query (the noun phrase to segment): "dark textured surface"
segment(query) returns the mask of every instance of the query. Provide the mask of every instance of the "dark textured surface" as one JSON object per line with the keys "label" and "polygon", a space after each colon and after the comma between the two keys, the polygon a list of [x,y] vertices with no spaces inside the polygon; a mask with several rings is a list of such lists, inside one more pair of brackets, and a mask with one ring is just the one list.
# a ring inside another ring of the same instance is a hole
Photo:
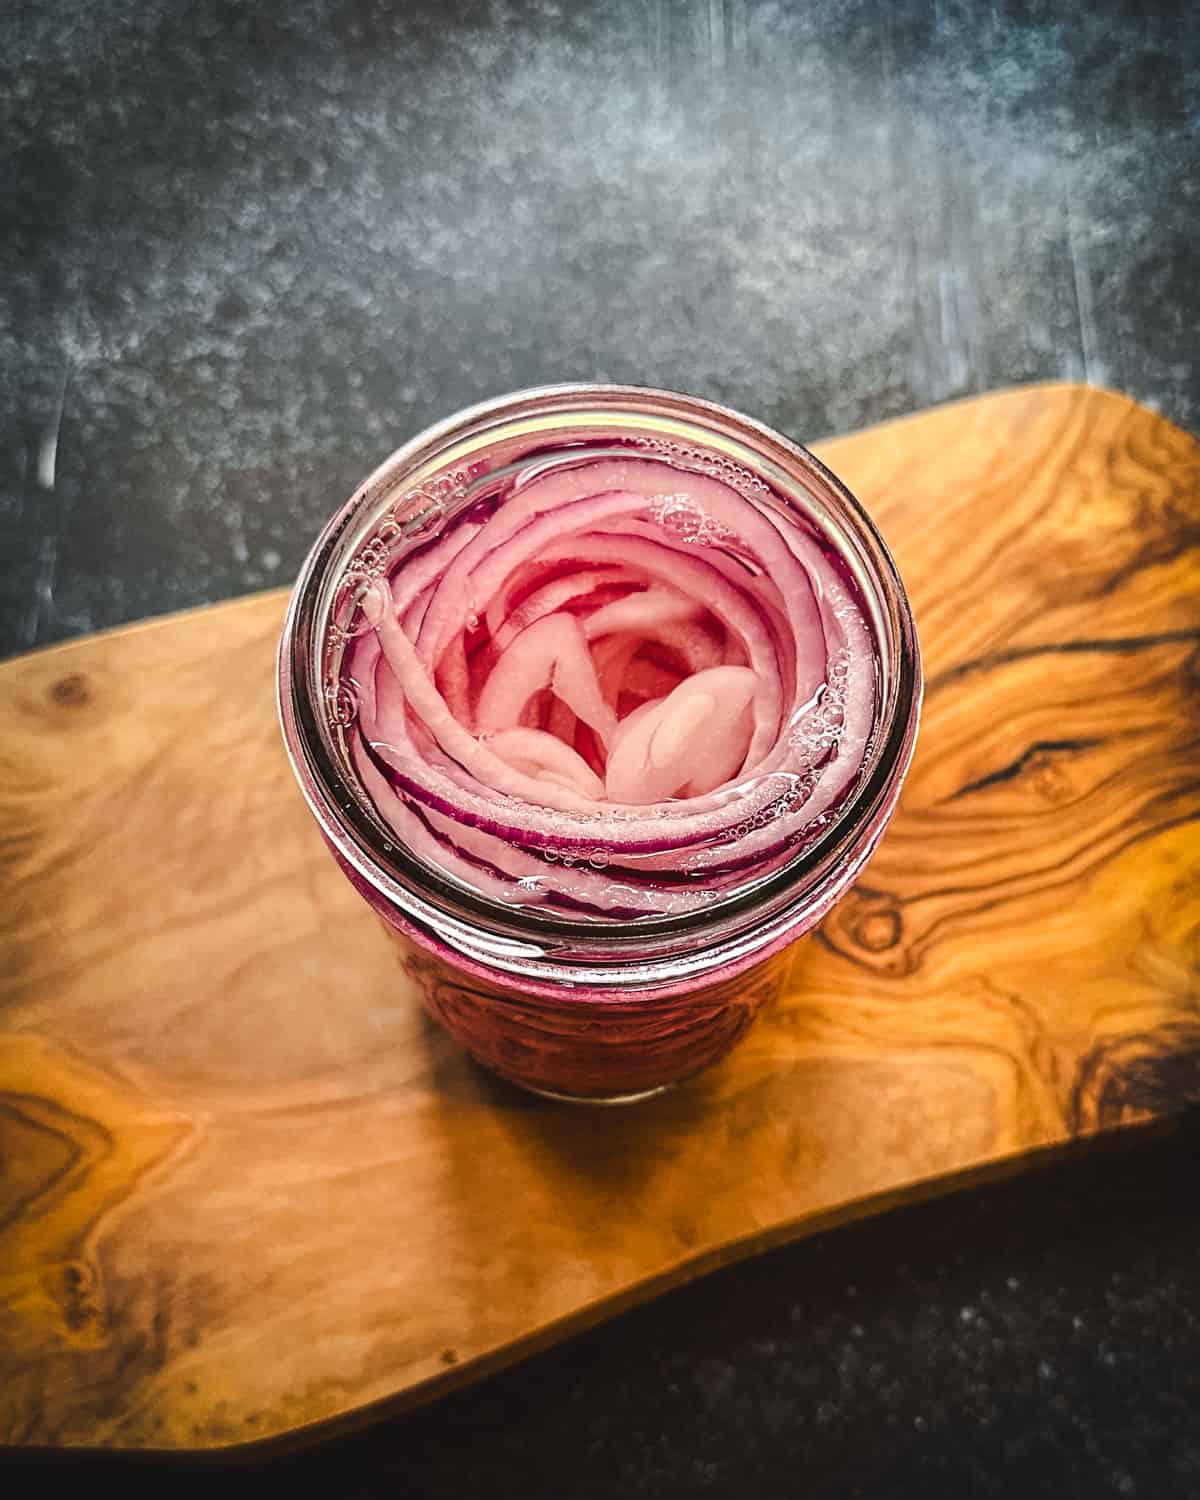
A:
{"label": "dark textured surface", "polygon": [[[1194,431],[1199,426],[1200,32],[1189,6],[877,0],[507,4],[196,0],[18,0],[0,11],[0,652],[285,580],[323,517],[394,443],[453,407],[524,383],[587,377],[665,384],[724,399],[803,438],[822,435],[1013,381],[1064,376],[1117,385]],[[1197,1128],[1177,1137],[844,1231],[711,1280],[446,1403],[282,1467],[279,1485],[315,1477],[331,1494],[746,1495],[1200,1495],[1200,1228],[1195,1207]]]}
{"label": "dark textured surface", "polygon": [[0,139],[4,144],[0,406],[6,413],[0,492],[8,565],[0,595],[0,650],[13,650],[286,579],[326,514],[400,438],[459,405],[523,384],[591,376],[667,385],[719,398],[809,439],[1014,381],[1065,376],[1114,384],[1192,428],[1200,422],[1196,303],[1200,136],[1200,31],[1182,4],[1148,15],[1146,5],[863,0],[788,5],[732,0],[487,5],[339,0],[16,0],[0,17]]}
{"label": "dark textured surface", "polygon": [[956,1500],[1019,1496],[1023,1500],[1140,1496],[1158,1500],[1194,1500],[1200,1493],[1200,1282],[1194,1188],[1200,1121],[1195,1116],[1171,1136],[1111,1144],[1028,1176],[843,1229],[720,1273],[431,1407],[267,1464],[222,1467],[149,1459],[21,1460],[16,1494],[37,1493],[53,1473],[112,1475],[123,1494],[324,1494],[344,1500],[510,1496],[528,1500],[669,1500],[683,1496],[805,1497],[809,1500]]}

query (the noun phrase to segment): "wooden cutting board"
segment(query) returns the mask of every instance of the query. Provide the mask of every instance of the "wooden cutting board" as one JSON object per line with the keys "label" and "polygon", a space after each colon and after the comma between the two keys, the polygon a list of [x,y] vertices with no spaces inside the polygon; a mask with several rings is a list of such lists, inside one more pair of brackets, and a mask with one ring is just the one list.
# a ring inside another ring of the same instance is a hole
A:
{"label": "wooden cutting board", "polygon": [[873,510],[910,585],[930,681],[922,737],[898,817],[860,885],[795,955],[787,996],[723,1065],[663,1098],[621,1110],[577,1109],[536,1100],[483,1075],[420,1014],[384,935],[328,858],[284,761],[273,708],[273,651],[285,600],[275,592],[49,650],[0,666],[0,786],[3,872],[0,1037],[0,1442],[200,1450],[296,1436],[426,1398],[731,1259],[1105,1130],[1169,1115],[1200,1098],[1200,561],[1200,447],[1125,397],[1056,385],[977,399],[820,446],[820,452]]}

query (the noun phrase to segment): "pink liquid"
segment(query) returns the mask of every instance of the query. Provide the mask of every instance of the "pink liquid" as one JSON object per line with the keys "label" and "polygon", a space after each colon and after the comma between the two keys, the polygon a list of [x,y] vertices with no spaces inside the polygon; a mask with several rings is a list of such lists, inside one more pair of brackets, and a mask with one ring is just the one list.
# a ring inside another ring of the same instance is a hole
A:
{"label": "pink liquid", "polygon": [[877,652],[857,591],[832,547],[757,479],[724,461],[702,463],[606,448],[604,454],[573,451],[530,462],[454,515],[434,541],[399,557],[358,590],[341,682],[356,715],[346,731],[350,756],[377,813],[404,847],[445,876],[494,901],[574,919],[630,922],[708,909],[779,870],[819,838],[855,787],[875,724]]}

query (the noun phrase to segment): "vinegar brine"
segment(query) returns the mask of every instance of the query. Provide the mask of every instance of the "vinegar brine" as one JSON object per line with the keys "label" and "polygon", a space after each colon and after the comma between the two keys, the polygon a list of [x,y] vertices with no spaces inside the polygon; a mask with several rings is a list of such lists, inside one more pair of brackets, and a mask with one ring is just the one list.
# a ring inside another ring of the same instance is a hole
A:
{"label": "vinegar brine", "polygon": [[666,456],[610,456],[572,453],[531,465],[452,516],[435,541],[402,556],[358,594],[358,635],[344,659],[345,700],[355,705],[352,760],[377,812],[409,849],[496,901],[600,918],[633,920],[697,909],[777,867],[820,833],[854,784],[875,722],[876,650],[854,590],[828,543],[772,504],[750,474],[728,467],[714,476]]}

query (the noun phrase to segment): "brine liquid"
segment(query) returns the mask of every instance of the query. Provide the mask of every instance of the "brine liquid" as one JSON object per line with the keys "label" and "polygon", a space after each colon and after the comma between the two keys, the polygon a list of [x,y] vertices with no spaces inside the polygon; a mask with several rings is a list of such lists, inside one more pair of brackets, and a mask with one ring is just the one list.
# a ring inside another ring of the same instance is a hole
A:
{"label": "brine liquid", "polygon": [[856,590],[832,545],[754,476],[713,455],[662,446],[567,451],[534,460],[452,511],[435,538],[393,556],[380,540],[352,580],[352,608],[344,616],[336,703],[347,753],[378,816],[407,851],[479,894],[513,907],[541,907],[565,917],[630,920],[703,909],[775,872],[821,835],[855,786],[873,730],[878,692],[876,647]]}

